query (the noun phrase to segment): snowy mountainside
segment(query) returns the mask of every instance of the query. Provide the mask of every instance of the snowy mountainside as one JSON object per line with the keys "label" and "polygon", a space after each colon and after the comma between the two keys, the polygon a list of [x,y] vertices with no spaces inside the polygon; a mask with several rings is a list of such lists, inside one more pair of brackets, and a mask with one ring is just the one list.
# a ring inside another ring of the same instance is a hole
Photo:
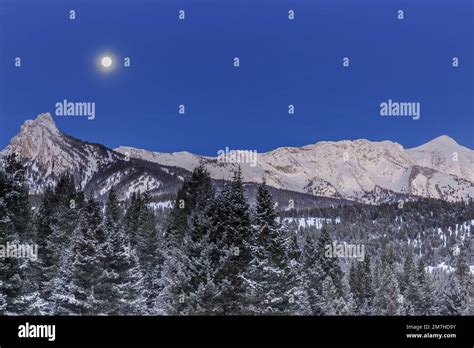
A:
{"label": "snowy mountainside", "polygon": [[[339,198],[374,204],[418,197],[436,198],[451,201],[467,200],[474,196],[474,152],[458,144],[452,139],[446,136],[441,136],[422,146],[412,149],[404,149],[400,144],[389,141],[373,142],[366,140],[331,142],[322,142],[297,148],[280,148],[266,153],[258,154],[257,166],[252,166],[247,163],[241,164],[244,180],[250,182],[260,182],[263,176],[271,187],[326,197]],[[230,178],[237,164],[220,161],[218,157],[201,157],[187,152],[169,153],[152,152],[128,147],[120,147],[114,150],[132,157],[166,165],[172,165],[190,170],[199,163],[204,163],[214,179]]]}
{"label": "snowy mountainside", "polygon": [[[149,192],[157,207],[166,208],[170,205],[159,203],[169,201],[181,186],[184,180],[193,168],[206,159],[186,153],[168,154],[161,163],[147,158],[140,158],[134,153],[123,153],[112,150],[102,145],[82,141],[65,134],[58,130],[52,116],[48,113],[39,115],[35,120],[28,120],[22,125],[19,133],[13,138],[8,146],[0,152],[0,158],[10,154],[18,154],[27,169],[27,179],[31,194],[39,195],[49,186],[53,186],[61,175],[66,173],[72,175],[79,186],[88,194],[100,199],[106,197],[111,187],[115,188],[121,199],[128,199],[133,192]],[[278,209],[283,210],[291,203],[297,208],[331,207],[343,204],[351,204],[351,201],[316,196],[299,192],[294,192],[282,189],[271,188],[274,198],[280,205]],[[247,197],[253,197],[261,178],[245,185]],[[228,171],[222,171],[223,176],[215,179],[216,188],[222,187],[222,177],[227,177]],[[188,166],[175,165],[187,162]],[[209,158],[210,163],[215,160]]]}
{"label": "snowy mountainside", "polygon": [[128,198],[132,192],[142,192],[149,189],[153,194],[161,195],[175,192],[182,182],[184,176],[188,175],[187,171],[180,168],[168,167],[132,158],[131,159],[102,145],[85,142],[72,137],[59,131],[49,113],[39,115],[35,120],[28,120],[22,126],[20,131],[2,152],[3,156],[13,153],[19,155],[27,170],[27,179],[31,194],[41,194],[49,186],[53,186],[61,174],[67,173],[73,176],[77,184],[87,193],[99,199],[106,195],[113,185],[122,198]]}
{"label": "snowy mountainside", "polygon": [[[347,140],[335,142],[325,141],[301,147],[283,147],[264,153],[258,154],[256,163],[240,163],[244,180],[251,188],[265,177],[267,184],[276,190],[276,194],[285,197],[280,203],[290,200],[287,194],[279,191],[299,193],[301,198],[311,206],[321,203],[335,205],[336,201],[322,203],[321,197],[336,200],[343,200],[343,204],[352,201],[370,204],[377,204],[402,200],[411,200],[421,197],[442,199],[448,201],[464,201],[474,197],[474,151],[458,144],[448,136],[441,136],[423,145],[410,149],[404,149],[400,144],[389,141],[374,142],[363,139],[351,141]],[[70,173],[85,191],[101,198],[113,186],[117,186],[123,198],[127,198],[134,192],[153,191],[154,195],[169,199],[168,195],[174,193],[191,170],[202,162],[216,181],[228,180],[239,164],[225,161],[220,157],[199,156],[188,152],[163,153],[146,151],[130,147],[122,147],[112,150],[102,145],[85,142],[65,134],[58,130],[52,117],[48,112],[23,123],[20,131],[0,154],[18,153],[27,167],[28,179],[32,193],[42,193],[47,186],[53,185],[61,173]],[[316,197],[314,201],[306,196]]]}

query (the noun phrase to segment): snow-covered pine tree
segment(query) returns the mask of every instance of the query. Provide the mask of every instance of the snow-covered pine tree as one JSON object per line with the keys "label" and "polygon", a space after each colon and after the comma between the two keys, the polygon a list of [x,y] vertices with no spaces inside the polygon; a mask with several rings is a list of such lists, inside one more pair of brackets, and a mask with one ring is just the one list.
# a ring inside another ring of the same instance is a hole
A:
{"label": "snow-covered pine tree", "polygon": [[[31,243],[30,207],[28,199],[28,190],[25,179],[25,171],[19,160],[18,156],[14,154],[10,154],[6,159],[5,164],[5,169],[0,171],[0,244],[6,248],[9,245],[13,245],[23,243]],[[29,307],[33,306],[37,293],[37,289],[32,282],[27,282],[27,274],[30,264],[29,260],[12,257],[2,257],[0,260],[0,281],[2,285],[0,292],[4,295],[4,299],[6,303],[6,313],[16,315],[29,313]]]}
{"label": "snow-covered pine tree", "polygon": [[382,300],[379,304],[379,308],[381,308],[383,315],[398,315],[400,306],[400,294],[397,279],[393,269],[388,267],[383,270],[382,275],[382,285],[379,289],[379,295]]}
{"label": "snow-covered pine tree", "polygon": [[440,313],[442,315],[468,315],[470,310],[469,306],[470,298],[470,294],[469,292],[471,284],[471,278],[468,264],[467,253],[462,249],[456,259],[455,267],[455,271],[449,275],[449,281],[445,286],[442,293]]}
{"label": "snow-covered pine tree", "polygon": [[127,315],[148,314],[148,309],[146,303],[145,292],[143,288],[143,276],[136,251],[132,246],[129,238],[123,231],[120,225],[121,217],[121,211],[114,188],[110,189],[103,221],[104,240],[102,249],[104,254],[103,261],[101,268],[102,272],[99,283],[95,288],[95,296],[98,301],[98,313],[110,315]]}
{"label": "snow-covered pine tree", "polygon": [[91,315],[98,314],[103,307],[102,298],[96,298],[95,291],[100,288],[102,279],[102,268],[104,264],[104,256],[103,249],[105,237],[102,225],[102,219],[100,207],[98,203],[91,199],[89,199],[81,210],[78,226],[76,230],[72,249],[74,256],[71,266],[71,276],[69,287],[69,295],[71,299],[69,305],[69,314]]}
{"label": "snow-covered pine tree", "polygon": [[146,192],[142,194],[138,193],[132,193],[130,205],[123,219],[125,236],[131,241],[131,248],[136,251],[143,276],[143,287],[146,298],[147,307],[152,311],[158,295],[159,291],[157,279],[161,271],[161,266],[163,261],[160,253],[160,249],[158,233],[156,226],[155,216],[151,207],[149,206],[150,200],[149,194]]}
{"label": "snow-covered pine tree", "polygon": [[413,284],[413,276],[415,267],[413,251],[411,247],[408,247],[406,252],[405,261],[403,265],[402,271],[399,278],[400,290],[401,292],[405,292],[408,287],[412,282]]}
{"label": "snow-covered pine tree", "polygon": [[191,280],[191,265],[189,259],[184,251],[180,248],[173,247],[172,249],[167,248],[160,283],[161,291],[155,303],[155,310],[157,314],[172,315],[181,315],[192,314],[193,309],[189,299],[189,295],[190,291],[187,287]]}
{"label": "snow-covered pine tree", "polygon": [[302,286],[305,292],[305,296],[308,300],[311,308],[311,315],[322,315],[324,314],[322,306],[322,293],[321,295],[322,284],[326,276],[322,269],[319,256],[317,255],[314,237],[309,234],[306,234],[304,245],[303,245],[301,258],[303,267],[302,278]]}
{"label": "snow-covered pine tree", "polygon": [[292,237],[284,227],[276,221],[273,199],[264,181],[257,189],[256,204],[252,228],[253,235],[252,239],[252,260],[250,264],[249,295],[249,311],[254,314],[288,314],[297,312],[296,296],[298,291],[298,275],[290,268],[295,266],[290,258],[290,254],[295,252]]}
{"label": "snow-covered pine tree", "polygon": [[215,252],[215,247],[210,238],[210,207],[214,194],[209,174],[201,164],[194,169],[192,174],[184,183],[178,194],[170,216],[170,220],[165,237],[165,244],[164,261],[160,283],[162,291],[155,306],[165,314],[191,314],[195,313],[210,314],[214,313],[213,295],[215,287],[213,283],[215,272],[215,266],[210,259]]}
{"label": "snow-covered pine tree", "polygon": [[[56,199],[54,191],[54,188],[48,186],[45,189],[42,196],[40,205],[37,213],[34,219],[35,241],[38,246],[38,250],[47,250],[48,237],[52,232],[51,227],[53,214],[55,207],[56,203]],[[52,261],[45,255],[39,254],[39,263],[41,264],[41,268],[46,268]],[[41,276],[38,281],[42,282],[45,280],[45,276],[41,274]]]}
{"label": "snow-covered pine tree", "polygon": [[[14,305],[15,302],[20,295],[20,292],[22,283],[21,270],[18,260],[13,258],[0,257],[0,283],[2,286],[0,292],[3,302],[3,314],[11,313],[15,314],[16,309]],[[0,170],[0,245],[5,246],[9,243],[18,243],[18,237],[15,232],[12,220],[12,212],[9,210],[8,201],[12,191],[12,184],[11,176],[9,176],[2,170]]]}
{"label": "snow-covered pine tree", "polygon": [[472,278],[470,272],[468,254],[469,256],[470,252],[464,248],[461,248],[455,262],[455,274],[457,278],[458,278],[460,282],[465,288],[469,288],[472,281]]}
{"label": "snow-covered pine tree", "polygon": [[[274,264],[272,257],[273,251],[272,249],[273,245],[272,241],[276,236],[277,225],[275,220],[276,215],[273,209],[272,198],[264,183],[257,188],[256,206],[253,218],[251,246],[250,244],[252,259],[250,263],[248,286],[248,298],[249,312],[253,314],[273,314],[278,311],[273,305],[275,301],[279,303],[282,299],[281,293],[279,297],[274,291],[278,291],[279,279],[282,275],[278,265]],[[281,249],[284,244],[279,244]]]}
{"label": "snow-covered pine tree", "polygon": [[419,302],[417,306],[416,311],[418,315],[435,315],[435,295],[433,281],[430,274],[426,272],[424,263],[422,259],[419,259],[417,266],[417,278],[420,291],[420,297]]}
{"label": "snow-covered pine tree", "polygon": [[356,306],[354,298],[349,285],[349,279],[348,274],[344,274],[342,281],[342,289],[343,295],[337,300],[336,305],[336,313],[339,315],[355,315],[356,310]]}
{"label": "snow-covered pine tree", "polygon": [[[73,273],[72,265],[75,258],[75,247],[77,239],[81,236],[77,233],[72,236],[67,247],[63,251],[58,262],[58,273],[50,283],[53,289],[51,293],[51,296],[48,300],[48,314],[57,315],[63,315],[78,314],[72,312],[70,308],[74,308],[75,302],[75,298],[71,294],[71,285]],[[85,208],[82,206],[81,210]]]}
{"label": "snow-covered pine tree", "polygon": [[289,232],[289,238],[287,238],[285,242],[286,262],[287,266],[286,281],[287,288],[286,295],[289,298],[288,303],[287,314],[294,315],[311,315],[311,306],[309,302],[307,290],[305,292],[304,281],[304,276],[302,260],[302,251],[299,245],[297,234]]}
{"label": "snow-covered pine tree", "polygon": [[324,274],[330,276],[336,289],[338,296],[342,296],[342,271],[337,257],[327,257],[326,254],[327,247],[332,246],[332,240],[327,229],[323,227],[317,243],[316,250],[316,254],[318,257],[322,270]]}
{"label": "snow-covered pine tree", "polygon": [[337,305],[338,295],[331,276],[327,275],[323,282],[321,291],[322,293],[322,314],[327,315],[336,315],[337,313],[336,308],[337,310]]}
{"label": "snow-covered pine tree", "polygon": [[[326,252],[328,247],[332,247],[332,240],[326,228],[323,227],[314,250],[315,258],[310,264],[313,263],[312,269],[308,271],[308,265],[305,266],[309,275],[309,279],[314,278],[309,282],[314,284],[308,291],[314,293],[308,297],[312,304],[314,314],[321,315],[331,315],[336,314],[336,307],[343,311],[345,304],[342,282],[343,275],[337,257],[328,257]],[[323,286],[325,280],[328,292],[331,285],[335,288],[336,294],[333,303],[327,303],[329,297],[329,292],[323,294]],[[308,255],[310,250],[304,250],[305,259],[312,260]],[[328,275],[331,279],[331,283],[327,279]],[[312,243],[306,243],[307,246]]]}
{"label": "snow-covered pine tree", "polygon": [[397,277],[395,271],[395,253],[392,245],[391,244],[383,250],[380,262],[376,262],[376,267],[381,267],[377,272],[377,277],[376,284],[378,285],[374,299],[374,314],[379,315],[396,315],[400,314],[400,307],[401,297]]}
{"label": "snow-covered pine tree", "polygon": [[369,255],[365,255],[364,262],[357,261],[353,262],[349,271],[348,280],[350,290],[353,295],[354,307],[354,313],[362,315],[370,315],[372,311],[371,307],[374,295],[372,277],[371,263]]}
{"label": "snow-covered pine tree", "polygon": [[208,194],[202,197],[206,199],[200,201],[190,218],[190,238],[186,238],[185,248],[192,266],[190,281],[188,285],[189,291],[189,300],[193,308],[195,314],[213,314],[219,309],[214,300],[214,295],[217,291],[215,279],[218,268],[212,261],[212,257],[217,253],[216,245],[211,241],[212,221],[212,212],[210,209],[214,193],[210,186]]}
{"label": "snow-covered pine tree", "polygon": [[247,312],[248,304],[248,282],[249,276],[248,272],[251,255],[250,245],[251,241],[251,225],[249,207],[245,198],[240,167],[234,174],[231,183],[226,183],[224,188],[213,204],[211,223],[211,240],[216,246],[216,252],[213,256],[213,263],[217,269],[215,280],[217,291],[215,298],[219,314],[228,315],[242,314]]}
{"label": "snow-covered pine tree", "polygon": [[182,186],[178,191],[176,199],[170,214],[170,219],[167,232],[167,240],[175,239],[176,243],[182,243],[189,228],[189,220],[192,215],[209,202],[209,200],[213,198],[214,192],[212,185],[212,181],[209,174],[205,168],[204,165],[200,164],[193,171],[190,177],[186,179]]}
{"label": "snow-covered pine tree", "polygon": [[382,276],[382,270],[383,270],[381,258],[378,254],[377,257],[373,260],[372,267],[372,276],[374,295],[374,304],[372,312],[372,314],[378,314],[378,311],[375,304],[375,298],[378,294],[378,290],[379,290],[381,286]]}
{"label": "snow-covered pine tree", "polygon": [[41,289],[41,295],[44,301],[48,303],[48,310],[52,310],[53,303],[51,301],[57,276],[60,272],[59,267],[63,252],[69,248],[71,238],[73,238],[79,218],[79,213],[84,203],[84,196],[82,192],[77,190],[72,176],[68,175],[63,175],[59,179],[54,191],[46,191],[43,197],[42,202],[36,220],[36,240],[38,245],[38,249],[44,251],[39,253],[39,265],[41,269],[40,275]]}
{"label": "snow-covered pine tree", "polygon": [[460,279],[455,275],[450,275],[450,280],[446,285],[443,291],[442,296],[440,312],[441,315],[469,315],[469,294],[467,289],[462,285]]}
{"label": "snow-covered pine tree", "polygon": [[47,303],[41,296],[40,289],[41,291],[40,284],[35,280],[39,279],[37,275],[40,270],[37,260],[25,259],[22,266],[24,270],[24,277],[22,285],[21,295],[17,303],[22,307],[20,314],[25,315],[44,315],[48,314],[48,308]]}
{"label": "snow-covered pine tree", "polygon": [[193,315],[212,315],[220,311],[219,305],[215,302],[214,297],[217,292],[215,281],[216,266],[212,263],[212,254],[215,253],[215,245],[211,242],[209,232],[201,236],[199,240],[190,241],[188,246],[191,253],[190,261],[192,265],[192,272],[189,281],[189,293],[186,299],[192,308]]}
{"label": "snow-covered pine tree", "polygon": [[[20,243],[33,246],[36,242],[29,198],[29,192],[26,181],[25,170],[17,160],[11,167],[13,175],[13,182],[17,192],[15,203],[12,208],[14,212],[15,220],[15,226]],[[47,313],[47,303],[41,298],[40,290],[39,275],[41,271],[38,260],[26,258],[18,261],[21,265],[23,278],[22,283],[21,293],[16,303],[17,310],[17,314],[28,315],[43,315]]]}
{"label": "snow-covered pine tree", "polygon": [[371,259],[370,254],[365,254],[362,270],[362,274],[363,298],[362,304],[360,308],[360,313],[363,315],[368,315],[372,314],[372,308],[373,300],[375,295],[374,290]]}
{"label": "snow-covered pine tree", "polygon": [[421,306],[421,300],[420,285],[418,281],[418,276],[415,265],[413,252],[410,247],[407,252],[407,253],[400,278],[400,291],[403,295],[403,303],[402,314],[409,315],[414,315],[418,314],[418,310]]}
{"label": "snow-covered pine tree", "polygon": [[9,178],[10,188],[10,192],[5,198],[9,211],[12,212],[10,217],[13,228],[20,242],[29,241],[31,237],[30,225],[31,217],[31,210],[29,202],[29,190],[25,179],[26,172],[17,155],[13,154],[7,156],[5,169],[5,173]]}
{"label": "snow-covered pine tree", "polygon": [[[342,283],[343,291],[343,295],[338,294],[331,277],[328,275],[323,282],[322,289],[322,303],[321,301],[322,314],[331,316],[336,315],[347,315],[351,314],[352,310],[352,304],[350,294],[344,293],[344,285]],[[341,280],[344,284],[344,279]]]}
{"label": "snow-covered pine tree", "polygon": [[136,192],[132,192],[129,205],[123,218],[122,223],[125,231],[132,242],[135,246],[137,244],[137,240],[136,233],[139,228],[140,220],[141,220],[140,215],[140,211],[143,204],[141,194]]}

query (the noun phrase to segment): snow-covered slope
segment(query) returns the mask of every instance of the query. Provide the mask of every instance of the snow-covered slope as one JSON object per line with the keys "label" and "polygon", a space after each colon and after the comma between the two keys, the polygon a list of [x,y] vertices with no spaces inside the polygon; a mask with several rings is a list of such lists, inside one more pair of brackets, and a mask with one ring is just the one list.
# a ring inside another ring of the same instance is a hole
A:
{"label": "snow-covered slope", "polygon": [[[263,176],[269,185],[278,188],[321,196],[354,200],[369,203],[377,203],[396,200],[402,195],[438,198],[450,201],[466,200],[474,196],[474,151],[459,145],[452,139],[446,136],[442,136],[422,146],[412,149],[404,149],[400,144],[389,141],[373,142],[364,139],[352,141],[323,142],[298,148],[281,148],[258,155],[258,164],[254,167],[246,163],[240,163],[245,181],[260,182]],[[202,161],[205,165],[215,179],[229,178],[237,163],[224,163],[217,158],[203,157],[184,152],[170,154],[154,152],[127,147],[119,147],[115,151],[148,161],[181,167],[190,170]]]}
{"label": "snow-covered slope", "polygon": [[30,174],[28,178],[30,187],[34,187],[41,192],[46,186],[54,183],[58,176],[66,171],[74,174],[83,189],[90,179],[100,168],[117,160],[122,156],[100,145],[84,143],[63,134],[58,130],[50,114],[46,113],[40,115],[34,120],[28,120],[22,126],[19,134],[14,137],[4,151],[6,153],[14,153],[19,154],[26,164]]}
{"label": "snow-covered slope", "polygon": [[33,192],[41,192],[49,185],[53,184],[62,173],[71,173],[83,189],[99,197],[105,195],[112,186],[119,186],[125,198],[135,191],[154,190],[159,196],[175,192],[192,169],[202,162],[215,180],[226,180],[231,178],[233,170],[240,164],[245,182],[259,184],[264,176],[267,184],[281,191],[283,197],[289,197],[288,192],[297,192],[312,196],[351,200],[367,203],[389,202],[418,196],[438,198],[450,201],[464,200],[474,197],[474,151],[460,145],[447,136],[442,136],[413,149],[404,149],[400,144],[389,141],[375,142],[364,140],[331,142],[327,141],[301,147],[282,147],[266,153],[258,154],[257,163],[228,163],[220,157],[205,157],[186,152],[166,153],[152,152],[129,147],[122,147],[112,150],[101,145],[85,142],[64,134],[58,130],[51,115],[46,113],[24,123],[19,133],[0,154],[19,153],[27,167],[28,179]]}
{"label": "snow-covered slope", "polygon": [[[20,154],[23,163],[26,167],[28,183],[32,194],[41,194],[49,186],[54,185],[62,174],[69,174],[73,176],[77,184],[89,195],[102,199],[106,197],[111,187],[115,187],[121,199],[128,199],[133,192],[149,191],[155,204],[159,205],[170,200],[181,186],[184,179],[188,176],[190,171],[202,161],[215,162],[215,159],[208,159],[186,153],[168,154],[162,154],[159,161],[155,159],[141,160],[136,152],[124,153],[116,152],[101,145],[82,141],[65,134],[58,130],[53,119],[49,113],[39,115],[35,120],[28,120],[23,124],[19,133],[13,138],[8,146],[0,152],[0,161],[6,154]],[[333,206],[343,204],[352,204],[353,202],[316,196],[272,188],[272,194],[279,205],[278,209],[285,209],[290,203],[300,209]],[[244,185],[249,198],[255,195],[256,184],[249,183]],[[222,178],[229,173],[229,168],[222,168],[221,175],[215,182],[217,188],[222,186]],[[184,167],[183,163],[189,164]]]}
{"label": "snow-covered slope", "polygon": [[60,175],[66,173],[73,176],[77,184],[88,193],[98,198],[104,197],[113,185],[123,198],[127,198],[134,192],[149,190],[159,195],[175,192],[182,182],[183,178],[188,172],[180,168],[167,167],[157,164],[129,158],[102,145],[80,141],[59,131],[49,113],[39,115],[35,120],[28,120],[22,126],[20,131],[2,152],[3,156],[12,153],[19,154],[27,169],[27,178],[31,193],[36,194],[43,192],[47,187],[55,184]]}
{"label": "snow-covered slope", "polygon": [[439,172],[450,174],[474,183],[474,151],[462,146],[458,144],[451,138],[447,136],[440,136],[418,147],[406,150],[407,152],[417,165],[433,169]]}

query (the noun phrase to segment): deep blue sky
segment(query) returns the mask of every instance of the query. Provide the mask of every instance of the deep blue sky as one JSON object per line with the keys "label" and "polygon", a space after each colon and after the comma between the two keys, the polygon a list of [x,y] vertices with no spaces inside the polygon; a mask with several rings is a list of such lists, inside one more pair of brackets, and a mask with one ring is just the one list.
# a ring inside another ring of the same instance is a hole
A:
{"label": "deep blue sky", "polygon": [[[96,102],[97,113],[95,121],[75,118],[55,118],[60,129],[80,139],[102,143],[110,147],[125,145],[165,152],[187,150],[201,154],[215,155],[218,149],[255,149],[265,151],[281,146],[299,146],[319,141],[364,138],[372,140],[394,140],[408,147],[416,146],[442,134],[447,134],[463,145],[474,148],[473,0],[344,0],[264,0],[99,0],[0,0],[0,147],[4,147],[26,119],[48,111],[54,114],[54,103],[63,100]],[[409,118],[384,118],[379,115],[379,103],[388,100],[421,102],[421,119],[415,122]],[[119,67],[107,74],[96,70],[96,58],[106,52],[112,52],[117,58],[132,57],[132,68]],[[184,22],[177,20],[178,9],[186,9],[187,17]],[[341,65],[343,56],[351,57],[351,68],[345,69]],[[454,70],[450,64],[453,56],[460,57],[460,67]],[[296,10],[296,21],[287,21],[288,9]],[[187,114],[181,117],[177,111],[180,103],[186,104]],[[296,114],[290,117],[287,112],[288,104],[296,104]],[[70,9],[77,10],[77,19],[71,22],[67,16]],[[22,58],[23,68],[14,68],[13,61],[18,56]],[[235,69],[232,63],[235,55],[241,58],[241,68]],[[397,9],[405,10],[405,21],[397,21]]]}

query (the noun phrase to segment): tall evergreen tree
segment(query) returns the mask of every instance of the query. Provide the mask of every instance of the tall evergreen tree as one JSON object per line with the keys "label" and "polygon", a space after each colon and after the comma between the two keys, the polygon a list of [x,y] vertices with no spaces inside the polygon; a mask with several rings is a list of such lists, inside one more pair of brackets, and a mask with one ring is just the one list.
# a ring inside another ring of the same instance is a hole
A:
{"label": "tall evergreen tree", "polygon": [[31,210],[29,202],[29,190],[26,181],[26,171],[20,161],[19,156],[12,154],[7,157],[5,169],[5,174],[10,185],[8,193],[4,197],[5,201],[10,212],[13,212],[10,216],[11,222],[13,229],[18,236],[19,242],[28,241],[31,237],[30,228]]}
{"label": "tall evergreen tree", "polygon": [[291,261],[292,254],[296,252],[293,237],[281,224],[277,223],[272,196],[264,182],[258,188],[257,193],[255,215],[252,228],[253,234],[251,247],[253,258],[250,264],[249,297],[250,302],[249,307],[251,313],[258,314],[295,314],[298,310],[296,301],[300,300],[298,293],[298,276],[292,268],[296,265]]}
{"label": "tall evergreen tree", "polygon": [[432,279],[430,275],[426,271],[424,262],[420,259],[417,266],[417,278],[420,294],[419,302],[417,305],[416,311],[418,315],[435,315],[435,298],[434,287]]}
{"label": "tall evergreen tree", "polygon": [[407,253],[403,267],[402,272],[400,279],[400,285],[401,293],[403,293],[403,314],[409,315],[413,315],[418,314],[418,308],[420,307],[422,299],[421,296],[421,292],[418,275],[415,265],[413,253],[410,248]]}
{"label": "tall evergreen tree", "polygon": [[156,306],[163,309],[165,314],[190,314],[194,313],[209,314],[214,313],[213,301],[215,286],[213,282],[215,274],[215,266],[210,259],[215,252],[215,246],[210,237],[210,208],[214,193],[209,174],[202,165],[194,169],[192,174],[184,183],[178,194],[170,216],[170,220],[165,239],[165,249],[163,269],[160,282],[162,290]]}
{"label": "tall evergreen tree", "polygon": [[307,234],[303,245],[301,258],[303,267],[302,282],[302,286],[305,292],[305,296],[308,300],[311,307],[311,315],[320,315],[324,314],[322,306],[323,304],[322,293],[321,293],[323,281],[325,280],[326,276],[321,266],[320,258],[317,254],[314,238],[309,234]]}
{"label": "tall evergreen tree", "polygon": [[382,282],[381,286],[378,290],[378,293],[376,299],[376,303],[382,315],[398,315],[400,306],[400,296],[398,284],[397,279],[392,269],[388,267],[382,270]]}
{"label": "tall evergreen tree", "polygon": [[327,229],[323,226],[316,248],[316,253],[318,257],[322,270],[325,276],[330,276],[336,289],[338,296],[342,296],[342,271],[339,264],[339,259],[336,257],[327,257],[326,252],[327,248],[332,245],[332,240]]}
{"label": "tall evergreen tree", "polygon": [[408,248],[403,266],[402,272],[400,276],[400,282],[399,280],[400,287],[400,291],[405,292],[405,291],[413,281],[413,276],[415,268],[414,258],[413,251],[409,246]]}
{"label": "tall evergreen tree", "polygon": [[[342,290],[343,294],[336,303],[336,313],[339,315],[356,315],[356,305],[353,294],[350,288],[349,281],[349,276],[344,276],[342,280]],[[364,312],[365,315],[371,314],[368,312]]]}
{"label": "tall evergreen tree", "polygon": [[362,269],[363,271],[362,277],[363,291],[363,302],[361,308],[361,314],[366,315],[370,315],[372,312],[372,307],[373,301],[375,294],[374,295],[373,280],[372,271],[371,258],[369,254],[365,255]]}
{"label": "tall evergreen tree", "polygon": [[176,199],[170,214],[170,219],[167,232],[167,240],[176,244],[182,243],[189,228],[189,220],[194,213],[199,209],[202,208],[203,202],[207,202],[213,197],[214,193],[212,185],[212,181],[208,173],[203,164],[201,164],[194,169],[190,177],[186,180],[178,191]]}
{"label": "tall evergreen tree", "polygon": [[[19,237],[15,229],[14,220],[14,211],[11,211],[13,198],[16,194],[14,187],[12,174],[0,169],[0,244],[6,250],[8,244],[13,245],[19,243]],[[18,310],[16,302],[21,295],[22,279],[22,272],[18,259],[10,257],[2,257],[0,259],[0,283],[2,284],[1,293],[5,296],[1,296],[5,301],[3,305],[5,313],[17,314]],[[7,160],[13,161],[13,156]]]}
{"label": "tall evergreen tree", "polygon": [[353,294],[357,312],[360,313],[360,308],[362,304],[363,300],[363,296],[362,277],[361,267],[360,267],[358,262],[353,262],[349,270],[349,284],[352,294]]}
{"label": "tall evergreen tree", "polygon": [[440,314],[445,315],[465,315],[469,314],[470,307],[469,309],[470,296],[469,289],[471,285],[471,276],[470,276],[467,258],[467,254],[462,250],[456,259],[455,270],[449,277],[449,281],[444,288],[442,292]]}
{"label": "tall evergreen tree", "polygon": [[141,194],[137,193],[132,193],[131,202],[124,217],[124,229],[126,237],[131,241],[131,248],[136,251],[143,276],[143,284],[146,294],[146,304],[151,311],[159,292],[158,284],[156,280],[159,276],[163,262],[160,250],[158,231],[153,210],[149,205],[150,198],[148,193]]}
{"label": "tall evergreen tree", "polygon": [[103,250],[104,254],[102,272],[99,283],[95,289],[95,295],[100,305],[98,309],[100,314],[119,315],[127,315],[146,314],[148,311],[146,304],[145,292],[143,288],[143,277],[136,252],[132,246],[130,240],[120,227],[121,211],[114,188],[109,191],[103,224],[104,235]]}
{"label": "tall evergreen tree", "polygon": [[[57,263],[58,274],[47,284],[52,287],[50,294],[50,298],[47,298],[47,306],[48,314],[57,315],[64,315],[79,314],[73,311],[75,309],[76,299],[71,294],[71,289],[73,274],[73,270],[72,266],[75,258],[76,257],[75,250],[78,240],[81,236],[76,229],[70,239],[69,244],[62,252]],[[78,214],[82,214],[83,206]]]}
{"label": "tall evergreen tree", "polygon": [[[190,255],[190,263],[192,266],[188,283],[186,283],[188,291],[188,295],[186,295],[186,300],[192,309],[193,314],[200,315],[212,315],[216,313],[216,304],[214,298],[217,292],[217,287],[215,282],[216,268],[212,261],[212,254],[215,253],[215,245],[211,242],[209,233],[202,234],[198,240],[190,240],[187,244],[188,255]],[[202,226],[206,226],[206,222],[202,222]]]}
{"label": "tall evergreen tree", "polygon": [[223,190],[217,198],[212,208],[213,210],[211,233],[211,240],[216,246],[216,251],[213,257],[214,264],[217,269],[215,278],[217,293],[215,299],[217,307],[216,311],[221,314],[241,314],[247,312],[248,305],[246,302],[248,290],[248,267],[251,260],[251,225],[249,207],[245,198],[240,167],[234,174],[232,182],[226,184]]}
{"label": "tall evergreen tree", "polygon": [[36,239],[39,250],[41,250],[39,262],[41,269],[40,277],[42,298],[49,303],[48,310],[52,310],[53,305],[51,301],[57,277],[60,272],[59,265],[61,264],[64,251],[69,249],[71,238],[74,236],[79,218],[79,213],[84,202],[84,197],[82,192],[77,190],[72,176],[68,175],[63,175],[59,179],[54,191],[50,190],[45,192],[36,220]]}
{"label": "tall evergreen tree", "polygon": [[377,271],[377,278],[376,282],[377,286],[376,290],[376,294],[374,298],[374,314],[379,315],[396,315],[400,314],[400,301],[401,303],[400,292],[398,282],[395,272],[395,255],[392,244],[390,245],[383,250],[380,262],[376,262],[376,267],[380,267]]}
{"label": "tall evergreen tree", "polygon": [[469,263],[468,252],[466,249],[462,248],[459,253],[455,260],[455,275],[463,286],[467,288],[469,287],[472,280],[470,272]]}
{"label": "tall evergreen tree", "polygon": [[354,297],[355,310],[357,314],[366,315],[370,315],[372,312],[372,305],[374,293],[373,286],[371,263],[369,255],[365,255],[363,262],[354,262],[351,266],[349,273],[349,283],[351,292]]}
{"label": "tall evergreen tree", "polygon": [[449,281],[443,290],[441,301],[441,305],[440,312],[441,315],[467,315],[469,312],[469,295],[468,290],[464,287],[459,279],[456,275],[451,275]]}
{"label": "tall evergreen tree", "polygon": [[338,295],[331,276],[327,275],[322,285],[322,313],[325,315],[337,315],[337,305]]}
{"label": "tall evergreen tree", "polygon": [[63,306],[70,309],[68,313],[86,315],[99,314],[103,306],[102,299],[96,296],[95,292],[100,289],[102,278],[102,268],[104,264],[104,254],[103,249],[105,238],[102,222],[102,218],[99,204],[93,200],[89,200],[85,204],[81,212],[77,228],[73,242],[73,260],[71,266],[69,289],[69,303]]}
{"label": "tall evergreen tree", "polygon": [[[7,156],[5,163],[5,169],[0,171],[0,243],[6,250],[9,246],[15,248],[18,244],[28,244],[32,247],[31,220],[31,210],[28,197],[28,188],[26,184],[25,171],[17,155],[13,154]],[[30,314],[29,310],[33,308],[38,296],[37,287],[28,278],[30,268],[33,261],[10,256],[0,258],[0,283],[2,283],[2,287],[0,291],[3,294],[6,307],[5,312],[11,314]]]}
{"label": "tall evergreen tree", "polygon": [[302,315],[307,315],[311,313],[311,307],[309,302],[308,293],[305,288],[304,284],[304,269],[302,261],[302,251],[299,244],[297,234],[289,232],[291,233],[285,242],[286,259],[286,263],[288,266],[286,276],[286,285],[287,287],[286,294],[289,299],[288,302],[288,307],[287,314]]}

